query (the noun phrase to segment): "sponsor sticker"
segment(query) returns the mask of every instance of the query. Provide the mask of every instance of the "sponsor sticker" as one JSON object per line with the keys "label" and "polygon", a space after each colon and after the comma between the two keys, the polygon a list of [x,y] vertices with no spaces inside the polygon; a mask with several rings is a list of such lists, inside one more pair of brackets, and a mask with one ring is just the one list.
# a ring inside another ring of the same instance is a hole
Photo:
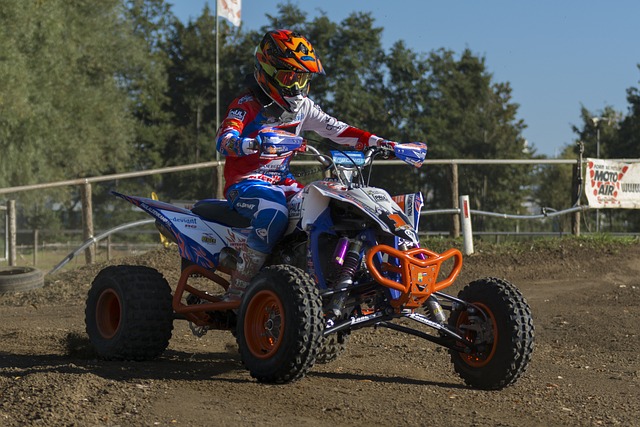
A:
{"label": "sponsor sticker", "polygon": [[242,109],[236,109],[238,108],[230,110],[227,118],[241,120],[239,121],[243,121],[245,117],[246,113],[246,111]]}

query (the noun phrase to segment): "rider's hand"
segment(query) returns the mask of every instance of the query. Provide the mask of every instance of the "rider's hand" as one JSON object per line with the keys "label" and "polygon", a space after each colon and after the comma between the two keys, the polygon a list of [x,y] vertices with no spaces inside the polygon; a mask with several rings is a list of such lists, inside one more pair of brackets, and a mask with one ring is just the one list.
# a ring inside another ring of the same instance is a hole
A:
{"label": "rider's hand", "polygon": [[379,139],[377,142],[377,146],[383,148],[385,148],[392,152],[393,152],[395,147],[398,143],[396,142],[384,139]]}
{"label": "rider's hand", "polygon": [[382,156],[382,158],[387,159],[393,158],[394,156],[394,152],[395,146],[399,143],[392,141],[383,139],[379,139],[377,142],[377,146],[383,149]]}

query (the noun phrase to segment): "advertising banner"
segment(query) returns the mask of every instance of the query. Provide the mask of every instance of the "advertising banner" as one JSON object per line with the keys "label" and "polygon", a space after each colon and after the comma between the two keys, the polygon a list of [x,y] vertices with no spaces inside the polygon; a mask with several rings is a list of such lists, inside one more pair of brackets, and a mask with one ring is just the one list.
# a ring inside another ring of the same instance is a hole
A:
{"label": "advertising banner", "polygon": [[585,193],[587,197],[589,206],[596,208],[624,208],[635,209],[640,208],[640,162],[627,163],[621,161],[587,158],[587,170],[585,180]]}

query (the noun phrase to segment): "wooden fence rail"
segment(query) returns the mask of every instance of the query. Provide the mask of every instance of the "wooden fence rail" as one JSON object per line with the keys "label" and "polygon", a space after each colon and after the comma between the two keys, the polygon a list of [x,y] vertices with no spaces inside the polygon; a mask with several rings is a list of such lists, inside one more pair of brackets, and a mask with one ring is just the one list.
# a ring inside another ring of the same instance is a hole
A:
{"label": "wooden fence rail", "polygon": [[[207,168],[215,168],[219,178],[225,161],[211,161],[195,164],[116,174],[29,185],[4,188],[0,188],[0,195],[7,194],[13,194],[28,191],[68,186],[81,186],[83,234],[85,240],[93,237],[94,229],[91,198],[92,192],[92,183],[148,176]],[[454,204],[453,209],[459,213],[459,190],[458,165],[543,165],[547,164],[556,165],[575,165],[574,181],[580,176],[577,172],[581,166],[581,160],[563,159],[442,159],[440,160],[425,160],[424,165],[450,165],[450,186],[451,198]],[[8,257],[9,265],[15,265],[16,259],[16,236],[15,200],[9,200],[6,205],[8,229]],[[452,213],[451,218],[450,235],[457,238],[460,234],[459,217],[458,213]],[[576,211],[572,220],[574,234],[579,234],[580,212]],[[95,250],[93,246],[86,249],[85,254],[86,263],[94,263]],[[384,166],[405,165],[401,160],[391,160],[378,163],[378,166]],[[292,165],[317,165],[317,161],[293,161]],[[217,197],[223,198],[221,185],[217,186]]]}

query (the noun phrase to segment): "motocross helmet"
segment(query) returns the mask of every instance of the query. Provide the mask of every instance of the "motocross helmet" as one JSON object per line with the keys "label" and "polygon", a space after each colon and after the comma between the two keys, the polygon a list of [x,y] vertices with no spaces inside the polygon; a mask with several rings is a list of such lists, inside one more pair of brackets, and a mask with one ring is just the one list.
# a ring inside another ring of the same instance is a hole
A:
{"label": "motocross helmet", "polygon": [[281,29],[267,32],[255,50],[255,67],[254,76],[259,86],[271,99],[288,112],[296,112],[301,104],[300,100],[308,95],[311,78],[316,74],[324,74],[323,67],[310,42],[301,34],[288,30]]}

